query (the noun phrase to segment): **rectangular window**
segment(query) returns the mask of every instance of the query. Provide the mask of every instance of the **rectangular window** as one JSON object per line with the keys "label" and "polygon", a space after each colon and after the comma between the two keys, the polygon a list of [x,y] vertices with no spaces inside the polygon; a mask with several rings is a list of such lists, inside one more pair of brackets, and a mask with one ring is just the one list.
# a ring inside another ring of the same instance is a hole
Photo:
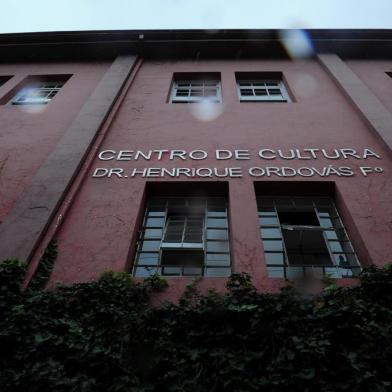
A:
{"label": "rectangular window", "polygon": [[281,73],[253,72],[237,72],[236,76],[238,97],[241,102],[255,102],[259,101],[278,102],[290,102],[290,98],[283,81]]}
{"label": "rectangular window", "polygon": [[331,198],[299,197],[257,197],[261,236],[263,243],[269,276],[289,279],[307,276],[340,278],[356,276],[361,270],[356,256],[334,204]]}
{"label": "rectangular window", "polygon": [[144,219],[139,238],[136,257],[134,264],[134,275],[144,277],[157,273],[168,276],[213,276],[220,277],[230,275],[231,271],[229,244],[227,206],[226,199],[221,197],[188,197],[184,198],[178,197],[151,197],[148,201]]}
{"label": "rectangular window", "polygon": [[44,105],[50,102],[63,86],[65,82],[59,82],[55,81],[53,82],[42,82],[34,83],[25,87],[19,92],[15,96],[12,100],[12,105],[28,105],[35,104]]}
{"label": "rectangular window", "polygon": [[170,103],[190,103],[199,102],[206,100],[218,103],[222,102],[220,75],[217,73],[175,73],[173,80],[170,98]]}
{"label": "rectangular window", "polygon": [[9,103],[13,105],[47,105],[59,92],[71,75],[43,75],[41,76],[29,76],[11,92],[11,99]]}

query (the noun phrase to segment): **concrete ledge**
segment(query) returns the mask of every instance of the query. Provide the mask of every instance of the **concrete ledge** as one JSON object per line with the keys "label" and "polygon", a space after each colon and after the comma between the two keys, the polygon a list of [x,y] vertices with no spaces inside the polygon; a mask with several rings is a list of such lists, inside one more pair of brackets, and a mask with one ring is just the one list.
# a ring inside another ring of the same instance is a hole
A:
{"label": "concrete ledge", "polygon": [[123,86],[136,63],[137,57],[132,55],[125,55],[117,57],[82,108],[77,116],[54,150],[33,178],[30,186],[25,190],[13,209],[0,227],[0,261],[7,258],[16,257],[23,261],[28,261],[60,204],[64,198],[68,189],[83,163],[84,159],[102,124],[108,115]]}
{"label": "concrete ledge", "polygon": [[388,147],[389,151],[392,151],[392,114],[363,82],[336,54],[318,54],[318,59],[333,79],[341,88],[349,99],[359,111],[363,118],[374,132],[384,144]]}

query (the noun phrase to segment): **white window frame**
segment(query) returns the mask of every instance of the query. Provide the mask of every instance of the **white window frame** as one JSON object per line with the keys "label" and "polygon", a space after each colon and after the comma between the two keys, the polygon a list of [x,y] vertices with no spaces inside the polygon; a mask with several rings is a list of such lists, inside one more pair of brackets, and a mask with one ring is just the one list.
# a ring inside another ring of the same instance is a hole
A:
{"label": "white window frame", "polygon": [[161,249],[185,249],[183,250],[192,249],[204,249],[205,237],[205,215],[198,215],[194,216],[201,219],[201,224],[202,234],[200,242],[184,242],[185,238],[186,232],[188,228],[188,222],[193,216],[187,214],[177,216],[184,219],[184,223],[181,236],[181,241],[175,242],[170,242],[165,240],[166,234],[171,221],[175,216],[169,216],[166,218],[166,222],[162,238]]}
{"label": "white window frame", "polygon": [[[45,105],[49,103],[57,94],[61,89],[64,86],[65,82],[61,81],[42,81],[31,83],[23,87],[12,99],[10,103],[13,105]],[[39,96],[42,92],[46,95],[42,97]]]}
{"label": "white window frame", "polygon": [[[290,97],[283,81],[278,79],[245,79],[237,78],[237,87],[238,99],[242,102],[291,102]],[[256,95],[256,89],[262,89],[266,91],[267,95]],[[242,90],[251,90],[252,95],[242,95]],[[271,90],[277,90],[278,88],[280,91],[280,95],[271,94]],[[276,86],[267,86],[274,84]],[[246,84],[249,86],[242,86]],[[260,85],[262,86],[255,86]]]}
{"label": "white window frame", "polygon": [[[188,273],[188,266],[174,266],[182,271],[174,276],[191,276],[225,277],[230,275],[232,266],[231,262],[228,206],[226,197],[170,197],[153,197],[148,200],[142,225],[139,235],[133,268],[133,274],[138,277],[156,273],[168,275],[163,273],[164,269],[172,266],[162,265],[162,257],[164,252],[168,251],[203,252],[204,256],[204,262],[200,269],[200,274]],[[186,225],[182,230],[181,242],[165,242],[166,231],[171,214],[178,215],[178,216],[203,217],[202,225],[203,227],[202,242],[183,242]],[[186,201],[178,207],[179,210],[183,208],[185,212],[169,210],[178,208],[170,205],[172,201]],[[197,212],[193,209],[195,199],[200,208]],[[150,233],[147,237],[147,230],[157,230],[161,233]],[[145,247],[149,243],[154,245]],[[189,211],[190,207],[194,211]],[[217,237],[216,232],[220,233]]]}
{"label": "white window frame", "polygon": [[[194,103],[201,102],[207,100],[214,103],[222,103],[221,81],[217,79],[201,79],[183,79],[173,80],[171,91],[170,100],[171,103]],[[185,96],[177,96],[177,92],[182,89],[183,90],[188,90],[188,94]],[[213,84],[213,90],[216,90],[216,95],[206,95],[206,93]],[[202,90],[202,94],[199,96],[191,95],[192,91],[196,90]]]}
{"label": "white window frame", "polygon": [[[267,263],[267,268],[284,268],[284,274],[286,278],[289,273],[289,268],[293,268],[293,271],[303,269],[303,272],[314,269],[316,271],[331,271],[333,278],[351,277],[352,270],[361,270],[361,266],[338,211],[333,200],[325,197],[292,197],[268,196],[267,199],[273,200],[273,211],[269,212],[264,212],[258,207],[258,213],[260,221],[260,229],[277,228],[281,236],[272,238],[261,234],[262,241],[281,241],[283,247],[282,251],[264,250],[265,255],[275,253],[282,254],[284,259],[283,263]],[[283,233],[283,230],[289,230],[306,232],[307,231],[319,231],[323,233],[323,237],[330,257],[331,265],[300,265],[296,263],[291,263],[289,258]],[[283,209],[289,211],[295,211],[299,212],[314,211],[319,222],[319,226],[307,225],[289,225],[280,223],[279,212]],[[337,226],[323,226],[321,221],[323,212],[318,211],[324,207],[317,207],[317,200],[328,199],[330,208],[334,211],[334,215],[329,217],[332,222],[334,219]],[[294,200],[305,200],[312,204],[307,206],[289,207],[276,207],[276,199],[286,199],[290,202]],[[353,257],[354,263],[349,267],[345,268],[336,263],[334,255],[341,255]],[[331,247],[331,243],[346,243],[348,248],[352,251],[343,250],[334,252]],[[342,231],[342,238],[332,239],[328,239],[327,232],[336,232],[338,229]],[[276,216],[277,223],[272,225],[264,223],[262,220],[269,216]],[[345,276],[341,274],[341,268],[345,271]],[[263,197],[258,197],[258,199],[263,199]]]}

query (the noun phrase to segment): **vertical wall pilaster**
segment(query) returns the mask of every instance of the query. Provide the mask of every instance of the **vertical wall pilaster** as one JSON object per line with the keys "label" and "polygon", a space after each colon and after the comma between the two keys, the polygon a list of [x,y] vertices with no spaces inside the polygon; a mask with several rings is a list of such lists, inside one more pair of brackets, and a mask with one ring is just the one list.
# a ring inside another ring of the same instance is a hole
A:
{"label": "vertical wall pilaster", "polygon": [[137,57],[132,55],[124,55],[117,57],[84,105],[56,147],[32,179],[31,185],[25,190],[13,209],[0,227],[0,261],[14,257],[24,261],[28,261],[43,235],[77,174],[101,126],[104,122],[136,63]]}
{"label": "vertical wall pilaster", "polygon": [[238,272],[244,272],[248,273],[252,276],[254,283],[261,285],[263,281],[267,278],[267,271],[259,228],[256,197],[253,182],[241,180],[239,180],[234,183],[234,181],[230,182],[229,191],[230,221],[231,236],[230,236],[233,261],[233,271]]}
{"label": "vertical wall pilaster", "polygon": [[370,128],[390,151],[392,151],[392,114],[358,76],[335,54],[320,54],[317,56],[319,61],[335,82],[341,89],[356,108]]}

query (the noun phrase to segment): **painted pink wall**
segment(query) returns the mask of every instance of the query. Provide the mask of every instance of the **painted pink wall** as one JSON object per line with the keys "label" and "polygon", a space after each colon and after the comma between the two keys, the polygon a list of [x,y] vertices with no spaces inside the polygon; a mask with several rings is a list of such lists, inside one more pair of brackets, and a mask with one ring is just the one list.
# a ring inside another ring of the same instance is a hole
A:
{"label": "painted pink wall", "polygon": [[[254,157],[251,161],[216,161],[212,158],[202,161],[177,161],[101,162],[96,158],[64,224],[58,233],[59,254],[50,282],[70,282],[94,279],[105,269],[129,270],[134,248],[132,242],[138,229],[138,216],[141,210],[146,180],[139,178],[91,178],[93,168],[102,166],[132,168],[168,166],[188,167],[265,166],[309,166],[322,167],[330,164],[354,167],[358,173],[358,166],[382,166],[386,172],[366,177],[325,177],[326,181],[336,181],[338,194],[337,203],[351,239],[363,264],[373,263],[381,265],[390,260],[392,204],[391,164],[383,147],[375,138],[342,93],[316,61],[293,62],[289,61],[144,61],[116,116],[100,149],[127,150],[172,149],[204,149],[212,156],[215,149],[249,149]],[[229,179],[230,225],[233,270],[249,272],[259,287],[274,290],[281,284],[280,279],[267,279],[262,245],[260,239],[253,183],[255,179],[246,175],[242,178]],[[192,117],[189,105],[167,103],[173,72],[221,72],[224,111],[220,117],[210,122],[202,122]],[[235,71],[282,71],[295,100],[290,103],[241,103],[237,100]],[[320,158],[316,161],[281,160],[263,161],[256,157],[259,148],[285,149],[296,148],[354,148],[358,150],[370,148],[382,156],[382,160],[372,158],[362,161],[352,159],[333,161]],[[171,285],[169,296],[177,297],[189,279],[170,277]],[[226,279],[207,278],[201,284],[211,287],[222,287]],[[296,177],[295,181],[323,181],[321,177],[303,178]],[[294,181],[290,178],[272,177],[261,181],[278,180]],[[170,181],[189,181],[184,178]]]}
{"label": "painted pink wall", "polygon": [[355,73],[372,91],[388,110],[392,112],[392,77],[386,74],[386,72],[392,72],[392,60],[348,60],[347,64]]}
{"label": "painted pink wall", "polygon": [[5,218],[19,196],[29,184],[32,177],[49,155],[78,113],[82,106],[110,65],[110,63],[102,62],[76,63],[71,62],[67,63],[44,63],[0,64],[0,75],[14,75],[9,81],[0,87],[0,100],[29,75],[73,74],[62,89],[48,105],[34,107],[43,110],[37,113],[29,112],[30,107],[24,106],[0,105],[0,222]]}

